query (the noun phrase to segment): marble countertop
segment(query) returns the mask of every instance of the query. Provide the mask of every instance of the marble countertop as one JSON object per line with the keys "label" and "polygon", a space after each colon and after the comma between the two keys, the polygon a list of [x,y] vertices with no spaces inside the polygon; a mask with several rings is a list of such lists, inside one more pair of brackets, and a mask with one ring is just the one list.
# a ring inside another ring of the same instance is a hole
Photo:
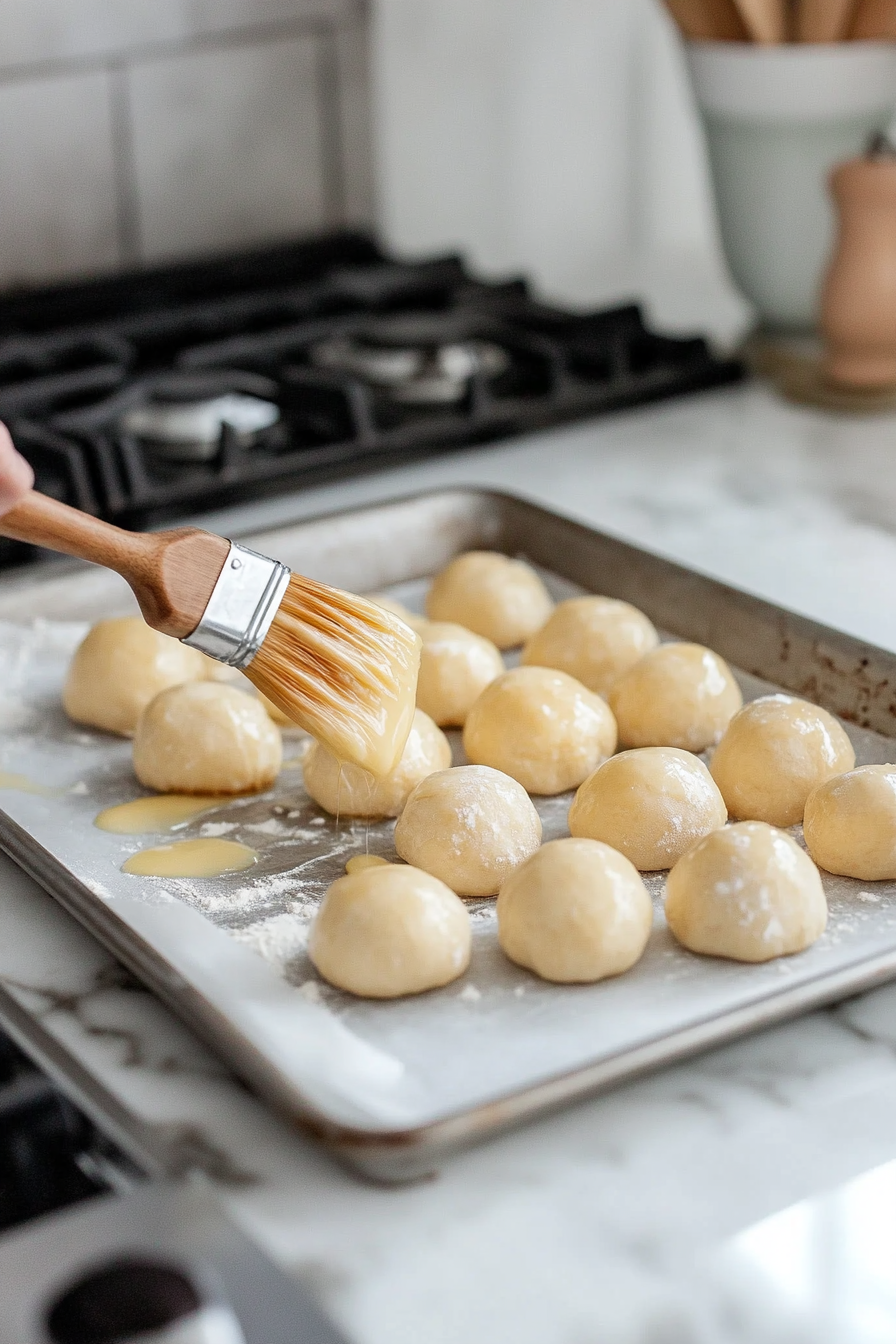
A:
{"label": "marble countertop", "polygon": [[[239,1222],[285,1266],[306,1279],[357,1344],[501,1344],[585,1344],[589,1341],[661,1344],[811,1338],[758,1323],[745,1305],[735,1310],[705,1265],[720,1263],[726,1240],[758,1221],[896,1157],[896,984],[709,1053],[454,1157],[429,1181],[398,1188],[377,1188],[340,1169],[310,1141],[291,1131],[237,1084],[198,1041],[8,860],[0,858],[0,1018],[153,1170],[203,1172]],[[251,507],[252,528],[449,483],[484,485],[519,493],[891,649],[896,649],[896,418],[847,419],[784,405],[756,384],[439,459]],[[237,515],[221,514],[204,524],[227,530]]]}

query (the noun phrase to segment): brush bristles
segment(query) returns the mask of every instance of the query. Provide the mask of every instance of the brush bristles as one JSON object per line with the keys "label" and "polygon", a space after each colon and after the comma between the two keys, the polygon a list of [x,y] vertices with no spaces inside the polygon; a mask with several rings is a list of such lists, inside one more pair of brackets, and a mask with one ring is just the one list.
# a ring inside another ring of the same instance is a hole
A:
{"label": "brush bristles", "polygon": [[293,574],[269,631],[258,654],[244,670],[252,683],[293,721],[324,743],[339,759],[355,763],[380,776],[392,770],[401,756],[413,719],[420,650],[420,638],[396,616],[368,600]]}

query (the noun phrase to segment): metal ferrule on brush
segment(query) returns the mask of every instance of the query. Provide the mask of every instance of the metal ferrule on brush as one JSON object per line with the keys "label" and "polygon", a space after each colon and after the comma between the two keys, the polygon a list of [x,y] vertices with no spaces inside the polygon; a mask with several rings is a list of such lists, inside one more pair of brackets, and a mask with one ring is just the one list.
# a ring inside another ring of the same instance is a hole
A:
{"label": "metal ferrule on brush", "polygon": [[277,613],[290,579],[290,570],[282,564],[231,542],[227,558],[213,590],[204,614],[195,630],[180,641],[230,666],[243,669],[257,654]]}

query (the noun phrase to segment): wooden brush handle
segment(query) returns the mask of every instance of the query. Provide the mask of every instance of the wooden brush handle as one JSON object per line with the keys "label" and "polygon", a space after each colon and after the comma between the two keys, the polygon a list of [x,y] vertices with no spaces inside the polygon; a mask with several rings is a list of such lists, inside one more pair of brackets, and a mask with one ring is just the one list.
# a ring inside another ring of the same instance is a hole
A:
{"label": "wooden brush handle", "polygon": [[229,551],[229,542],[195,527],[155,533],[131,533],[32,490],[18,505],[0,517],[0,535],[89,561],[119,573],[132,587],[146,622],[158,631],[181,639],[197,628]]}

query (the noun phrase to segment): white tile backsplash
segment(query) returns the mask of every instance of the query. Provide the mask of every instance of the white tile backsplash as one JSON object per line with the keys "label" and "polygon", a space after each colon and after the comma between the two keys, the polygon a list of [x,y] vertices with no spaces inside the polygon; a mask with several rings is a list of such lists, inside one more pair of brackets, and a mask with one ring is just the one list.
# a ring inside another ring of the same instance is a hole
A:
{"label": "white tile backsplash", "polygon": [[119,264],[109,79],[103,72],[83,75],[0,85],[0,285],[6,287],[53,280],[67,275],[106,270]]}
{"label": "white tile backsplash", "polygon": [[129,79],[140,254],[150,262],[314,231],[322,226],[324,193],[318,81],[318,38],[308,37],[185,55],[133,67]]}
{"label": "white tile backsplash", "polygon": [[336,58],[339,98],[337,109],[341,145],[340,174],[343,217],[348,224],[363,225],[373,218],[376,211],[373,166],[373,130],[371,118],[370,57],[369,33],[365,24],[341,25],[335,32]]}
{"label": "white tile backsplash", "polygon": [[371,223],[372,196],[368,134],[367,25],[365,0],[0,0],[0,288],[269,242],[333,226]]}
{"label": "white tile backsplash", "polygon": [[0,67],[99,57],[124,57],[149,45],[175,43],[234,30],[301,20],[345,21],[360,15],[359,0],[0,0]]}

